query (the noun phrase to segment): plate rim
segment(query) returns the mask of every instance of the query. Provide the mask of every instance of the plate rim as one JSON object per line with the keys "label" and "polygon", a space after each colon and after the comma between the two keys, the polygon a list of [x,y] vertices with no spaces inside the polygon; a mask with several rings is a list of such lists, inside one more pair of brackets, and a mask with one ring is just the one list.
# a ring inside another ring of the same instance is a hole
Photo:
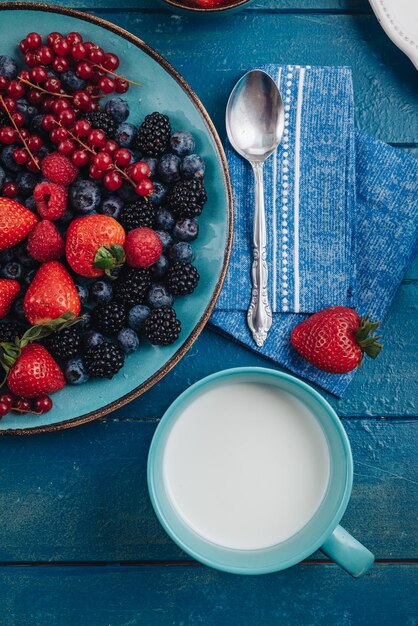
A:
{"label": "plate rim", "polygon": [[176,81],[192,101],[202,116],[213,142],[221,164],[224,184],[226,193],[227,230],[222,267],[216,284],[211,297],[202,315],[187,338],[169,360],[159,369],[142,383],[120,398],[96,410],[80,416],[52,424],[28,428],[0,430],[0,436],[12,436],[33,435],[63,430],[96,420],[121,407],[144,393],[162,379],[181,359],[187,352],[199,336],[207,322],[218,298],[225,279],[232,248],[234,215],[233,198],[232,188],[226,156],[218,133],[206,109],[194,91],[180,73],[161,55],[137,36],[109,21],[78,10],[51,4],[15,1],[0,3],[0,11],[11,10],[31,10],[61,14],[89,22],[111,31],[129,41],[146,53],[168,72],[171,77]]}

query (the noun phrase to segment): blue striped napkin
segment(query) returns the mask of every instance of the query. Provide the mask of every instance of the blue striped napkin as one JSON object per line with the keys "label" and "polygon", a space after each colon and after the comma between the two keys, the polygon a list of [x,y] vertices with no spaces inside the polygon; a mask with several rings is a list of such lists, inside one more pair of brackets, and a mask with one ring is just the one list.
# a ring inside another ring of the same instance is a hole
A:
{"label": "blue striped napkin", "polygon": [[[330,301],[326,288],[317,291],[328,305],[346,304],[350,295],[350,286],[355,289],[353,301],[358,312],[382,320],[387,312],[405,271],[417,252],[418,224],[418,160],[390,147],[361,131],[355,131],[346,144],[347,174],[344,192],[348,197],[345,207],[353,207],[340,212],[339,219],[345,216],[347,228],[339,233],[341,248],[344,252],[346,267],[341,269],[341,274],[347,277],[344,289],[334,291]],[[296,353],[289,344],[290,330],[308,316],[303,313],[297,313],[289,298],[289,313],[277,308],[273,314],[273,323],[264,346],[257,348],[247,327],[246,308],[237,297],[234,284],[239,282],[242,289],[250,289],[249,264],[240,248],[243,239],[241,234],[234,242],[234,258],[241,257],[241,271],[235,262],[230,268],[224,288],[211,319],[212,324],[254,350],[336,395],[341,397],[354,376],[353,372],[346,375],[334,375],[319,371]],[[251,210],[246,215],[240,212],[244,187],[235,187],[234,166],[239,157],[229,152],[236,203],[236,233],[251,232],[252,227]],[[336,260],[328,272],[317,270],[318,254],[311,256],[312,265],[308,270],[330,284],[334,281]],[[310,105],[316,109],[325,106],[330,109],[333,93],[322,92],[322,97]],[[342,77],[340,69],[327,68],[326,72],[316,72],[319,81],[330,72]],[[349,220],[350,210],[352,239],[350,248],[345,232],[350,231]],[[351,172],[355,173],[355,190],[350,181]],[[266,196],[272,193],[271,181],[266,187]],[[294,263],[289,256],[289,263],[294,273]],[[273,230],[270,221],[267,229]],[[299,258],[299,269],[303,266]],[[249,294],[244,294],[248,302]],[[309,303],[309,293],[305,301]],[[347,124],[348,133],[351,126]]]}

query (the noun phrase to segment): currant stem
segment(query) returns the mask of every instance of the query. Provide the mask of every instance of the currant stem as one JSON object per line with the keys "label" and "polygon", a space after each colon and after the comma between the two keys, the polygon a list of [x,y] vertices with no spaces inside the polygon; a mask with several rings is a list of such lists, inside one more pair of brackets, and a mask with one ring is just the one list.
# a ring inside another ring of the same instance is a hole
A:
{"label": "currant stem", "polygon": [[2,95],[0,95],[0,101],[10,120],[17,133],[29,155],[31,159],[39,171],[41,169],[37,161],[29,148],[27,143],[23,136],[22,136],[20,131],[8,109],[6,106]]}
{"label": "currant stem", "polygon": [[18,80],[23,83],[28,85],[33,88],[43,93],[60,98],[67,98],[72,99],[75,97],[72,95],[68,94],[56,93],[46,90],[38,85],[20,77],[19,76]]}
{"label": "currant stem", "polygon": [[138,83],[120,75],[115,72],[104,67],[98,64],[92,63],[88,61],[90,63],[95,67],[101,70],[129,83],[138,86],[142,86],[142,84]]}

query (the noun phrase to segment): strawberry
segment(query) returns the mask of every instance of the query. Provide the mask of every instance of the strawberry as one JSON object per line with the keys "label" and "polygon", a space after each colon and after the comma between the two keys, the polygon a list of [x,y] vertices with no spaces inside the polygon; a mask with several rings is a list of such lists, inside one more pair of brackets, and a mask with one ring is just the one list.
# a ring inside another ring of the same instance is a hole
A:
{"label": "strawberry", "polygon": [[85,277],[97,277],[106,273],[111,275],[112,268],[121,266],[125,259],[123,247],[126,237],[123,227],[113,218],[109,216],[95,214],[78,218],[71,222],[66,234],[66,258],[73,271]]}
{"label": "strawberry", "polygon": [[28,236],[27,249],[30,255],[36,260],[40,262],[45,262],[60,258],[64,254],[65,248],[65,242],[57,228],[53,222],[47,220],[43,220],[37,223]]}
{"label": "strawberry", "polygon": [[57,261],[50,261],[41,266],[35,276],[26,293],[24,300],[24,309],[25,315],[29,323],[36,325],[43,324],[55,319],[68,312],[72,312],[76,317],[80,311],[80,302],[77,290],[71,277],[63,265]]}
{"label": "strawberry", "polygon": [[10,309],[12,303],[18,294],[20,290],[20,286],[19,282],[15,280],[5,279],[0,279],[0,320],[7,315]]}
{"label": "strawberry", "polygon": [[70,185],[75,179],[78,173],[78,169],[73,164],[67,157],[56,152],[54,152],[44,157],[41,165],[42,173],[45,178],[54,183],[66,186]]}
{"label": "strawberry", "polygon": [[141,227],[130,231],[127,236],[125,247],[126,262],[133,267],[148,267],[155,263],[161,255],[163,247],[161,239],[155,231],[147,227]]}
{"label": "strawberry", "polygon": [[65,381],[63,373],[58,365],[46,348],[39,344],[29,344],[22,348],[20,355],[13,366],[11,367],[7,377],[7,383],[10,390],[13,394],[25,398],[33,398],[52,393],[62,389],[65,385]]}
{"label": "strawberry", "polygon": [[335,306],[323,310],[314,314],[294,328],[291,333],[291,343],[296,350],[314,366],[324,371],[337,374],[347,373],[360,365],[364,354],[376,359],[383,346],[377,342],[381,337],[373,334],[379,326],[379,322],[371,322],[367,316],[360,318],[355,310],[342,306]]}
{"label": "strawberry", "polygon": [[1,197],[0,200],[0,251],[5,250],[15,245],[27,237],[28,234],[37,222],[38,218],[28,209],[12,199]]}
{"label": "strawberry", "polygon": [[36,205],[37,211],[43,219],[56,220],[62,217],[66,210],[68,197],[67,190],[64,186],[49,182],[50,181],[43,181],[35,186],[33,195]]}

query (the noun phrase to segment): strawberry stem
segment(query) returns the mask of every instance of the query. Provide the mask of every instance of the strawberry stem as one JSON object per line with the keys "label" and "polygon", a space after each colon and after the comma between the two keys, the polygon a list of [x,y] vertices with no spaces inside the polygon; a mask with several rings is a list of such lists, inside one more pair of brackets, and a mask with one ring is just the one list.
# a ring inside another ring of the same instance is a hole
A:
{"label": "strawberry stem", "polygon": [[371,322],[369,316],[365,316],[361,318],[360,325],[354,333],[357,342],[363,353],[373,359],[377,357],[381,351],[383,346],[379,341],[381,339],[381,335],[374,335],[375,332],[380,325],[380,322]]}

